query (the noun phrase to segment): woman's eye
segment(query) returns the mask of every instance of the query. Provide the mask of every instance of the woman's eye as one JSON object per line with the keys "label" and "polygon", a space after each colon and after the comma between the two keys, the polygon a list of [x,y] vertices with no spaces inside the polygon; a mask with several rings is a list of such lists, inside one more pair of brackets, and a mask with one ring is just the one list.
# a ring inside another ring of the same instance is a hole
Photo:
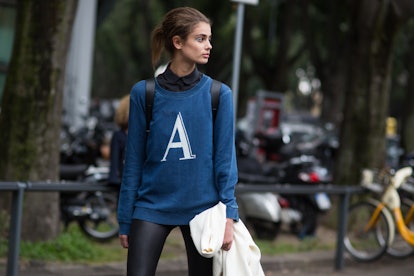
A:
{"label": "woman's eye", "polygon": [[202,37],[198,37],[197,36],[196,41],[201,42],[203,42],[204,38]]}

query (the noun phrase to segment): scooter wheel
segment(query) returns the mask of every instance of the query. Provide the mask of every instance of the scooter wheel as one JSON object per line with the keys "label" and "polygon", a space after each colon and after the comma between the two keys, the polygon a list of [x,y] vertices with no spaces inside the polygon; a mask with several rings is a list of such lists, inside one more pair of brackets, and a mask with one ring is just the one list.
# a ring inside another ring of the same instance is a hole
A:
{"label": "scooter wheel", "polygon": [[258,239],[267,240],[274,240],[280,232],[281,224],[280,222],[272,222],[260,219],[254,218],[256,219],[248,219],[249,223],[253,229],[253,230],[255,234]]}
{"label": "scooter wheel", "polygon": [[117,203],[117,199],[115,195],[109,193],[95,192],[86,198],[86,205],[90,207],[92,210],[91,214],[86,218],[78,222],[80,227],[85,234],[94,239],[100,241],[106,241],[118,236],[119,228],[116,217]]}

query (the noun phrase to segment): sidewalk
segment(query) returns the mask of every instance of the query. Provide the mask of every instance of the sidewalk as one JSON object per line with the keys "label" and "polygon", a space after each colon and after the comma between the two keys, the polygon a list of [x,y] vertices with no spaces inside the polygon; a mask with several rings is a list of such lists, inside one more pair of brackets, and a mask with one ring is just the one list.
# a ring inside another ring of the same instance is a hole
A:
{"label": "sidewalk", "polygon": [[[100,265],[64,264],[40,262],[30,262],[25,264],[20,264],[19,276],[45,276],[49,275],[64,276],[86,275],[89,276],[121,276],[126,275],[125,263],[111,263]],[[316,266],[319,267],[323,266],[328,270],[333,271],[334,264],[333,257],[335,252],[327,251],[322,252],[313,252],[289,254],[274,257],[266,256],[262,256],[262,265],[267,275],[278,275],[283,274],[299,267],[304,268],[308,268]],[[157,271],[157,276],[162,276],[167,275],[171,276],[186,275],[186,268],[187,266],[185,258],[180,257],[176,259],[161,259]],[[0,275],[6,275],[6,261],[0,262]]]}
{"label": "sidewalk", "polygon": [[[385,256],[379,260],[371,263],[357,263],[347,258],[345,260],[345,267],[340,271],[335,271],[334,266],[334,251],[313,251],[315,252],[297,253],[274,256],[262,256],[262,263],[266,276],[283,275],[294,275],[298,276],[313,275],[353,275],[384,276],[395,275],[404,276],[413,275],[414,263],[414,256],[403,260],[394,259]],[[75,276],[79,275],[96,276],[126,276],[125,263],[110,263],[102,265],[60,264],[36,262],[21,265],[18,276]],[[168,260],[162,259],[159,264],[156,276],[186,276],[186,260],[183,258]],[[6,275],[6,261],[0,262],[0,275]]]}
{"label": "sidewalk", "polygon": [[[402,260],[384,256],[380,259],[371,263],[358,263],[351,259],[345,254],[343,270],[335,271],[335,249],[315,251],[303,252],[298,252],[272,256],[266,255],[262,255],[261,262],[266,276],[284,275],[295,276],[346,276],[350,275],[379,276],[387,276],[391,275],[406,276],[410,276],[414,275],[414,256]],[[19,266],[19,276],[122,276],[126,276],[126,264],[120,262],[95,265],[56,263],[40,261],[20,261]],[[158,268],[156,276],[187,276],[187,266],[184,247],[183,243],[177,250],[177,242],[175,242],[174,251],[170,250],[175,259],[169,259],[161,258]],[[332,244],[336,238],[336,232],[321,226],[317,231],[317,240],[318,244]],[[286,241],[291,244],[299,244],[303,242],[291,235],[281,232],[276,241]],[[6,275],[7,265],[7,259],[0,259],[0,276]],[[177,230],[173,230],[169,238],[182,243],[181,233]]]}

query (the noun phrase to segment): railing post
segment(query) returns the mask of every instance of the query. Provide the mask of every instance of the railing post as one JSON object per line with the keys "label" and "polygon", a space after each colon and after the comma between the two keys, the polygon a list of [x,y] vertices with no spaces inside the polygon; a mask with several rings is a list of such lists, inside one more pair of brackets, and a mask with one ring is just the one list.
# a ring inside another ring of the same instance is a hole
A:
{"label": "railing post", "polygon": [[347,190],[343,193],[339,194],[339,199],[338,216],[339,220],[338,220],[337,243],[336,247],[335,266],[335,270],[342,270],[344,266],[344,242],[345,234],[347,226],[347,221],[348,211],[350,196],[350,192],[351,191]]}
{"label": "railing post", "polygon": [[21,221],[22,217],[23,203],[24,195],[24,191],[26,187],[26,184],[20,182],[16,184],[18,185],[18,189],[12,192],[12,205],[10,223],[10,237],[8,247],[7,272],[6,276],[18,276],[18,263],[20,248]]}

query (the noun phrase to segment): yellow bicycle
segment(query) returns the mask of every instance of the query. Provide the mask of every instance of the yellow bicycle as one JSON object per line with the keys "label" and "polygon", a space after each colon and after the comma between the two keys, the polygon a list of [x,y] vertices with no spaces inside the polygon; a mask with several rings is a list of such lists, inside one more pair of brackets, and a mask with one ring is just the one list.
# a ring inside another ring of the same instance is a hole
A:
{"label": "yellow bicycle", "polygon": [[[400,194],[401,200],[401,205],[400,209],[403,216],[405,224],[410,231],[410,232],[414,232],[414,201],[403,194],[413,195],[414,191],[413,178],[410,176],[409,181],[403,182],[399,188],[399,192],[404,195],[402,197]],[[401,235],[397,224],[397,228],[395,232],[395,236],[393,242],[389,244],[386,252],[390,255],[396,258],[405,258],[414,254],[414,246],[408,239],[407,235],[403,236]]]}
{"label": "yellow bicycle", "polygon": [[[412,173],[412,167],[404,167],[392,174],[390,170],[384,170],[377,174],[372,170],[367,169],[363,171],[362,180],[361,184],[369,190],[373,192],[381,194],[380,199],[372,198],[352,204],[349,209],[348,215],[346,235],[344,241],[344,245],[347,252],[355,259],[364,262],[375,261],[386,253],[396,257],[402,258],[413,254],[414,250],[414,204],[407,200],[401,201],[398,191],[402,184],[407,182]],[[406,215],[403,217],[402,212]]]}

